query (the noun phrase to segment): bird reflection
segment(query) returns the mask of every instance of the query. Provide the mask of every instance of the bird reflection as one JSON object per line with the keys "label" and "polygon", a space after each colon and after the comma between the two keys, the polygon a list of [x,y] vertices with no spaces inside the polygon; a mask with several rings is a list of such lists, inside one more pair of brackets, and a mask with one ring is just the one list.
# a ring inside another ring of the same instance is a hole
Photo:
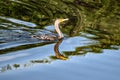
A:
{"label": "bird reflection", "polygon": [[62,37],[61,40],[60,38],[56,44],[55,43],[54,50],[55,54],[57,59],[65,60],[69,59],[63,55],[59,52],[59,45],[62,43],[63,39]]}

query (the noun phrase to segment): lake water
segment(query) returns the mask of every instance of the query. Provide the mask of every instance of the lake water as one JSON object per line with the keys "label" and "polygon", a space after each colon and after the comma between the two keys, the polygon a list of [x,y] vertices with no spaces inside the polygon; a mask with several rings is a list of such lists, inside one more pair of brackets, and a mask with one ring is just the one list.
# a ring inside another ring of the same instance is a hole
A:
{"label": "lake water", "polygon": [[[116,11],[119,10],[117,2],[113,4],[112,8],[116,8],[106,17],[102,15],[107,15],[106,10],[108,7],[104,9],[102,6],[91,7],[98,3],[91,2],[93,4],[91,5],[86,4],[88,3],[82,2],[80,4],[79,0],[75,2],[77,8],[81,9],[84,13],[83,14],[81,10],[82,15],[87,15],[79,19],[79,15],[77,13],[77,18],[75,17],[77,12],[73,13],[68,12],[75,9],[74,6],[70,8],[71,4],[72,3],[68,2],[68,7],[65,2],[58,1],[61,5],[57,6],[55,0],[49,2],[49,7],[45,6],[41,8],[41,5],[45,5],[46,1],[42,1],[40,4],[35,1],[23,1],[11,0],[7,2],[2,1],[0,2],[2,11],[0,14],[0,80],[9,80],[7,79],[14,80],[120,80],[120,61],[120,27],[119,29],[120,23],[119,24],[120,19],[119,12]],[[49,41],[39,40],[30,36],[36,34],[49,34],[54,35],[58,34],[54,31],[54,26],[51,19],[59,16],[59,15],[67,17],[71,20],[62,24],[63,28],[61,29],[64,33],[65,37],[59,45],[59,41],[52,41],[54,42]],[[55,58],[56,52],[54,49],[55,47],[63,56],[64,54],[65,60]],[[99,10],[95,13],[99,16],[93,18],[93,12],[89,13],[89,8],[85,8],[87,7],[94,8]],[[59,11],[63,10],[63,13],[69,13],[69,16],[65,16],[65,14],[57,14],[57,10]],[[22,4],[23,13],[17,11],[21,11],[20,6]],[[80,5],[86,9],[81,8],[77,6]],[[53,8],[55,12],[49,11]],[[5,8],[11,4],[10,8]],[[58,9],[54,9],[54,4]],[[58,44],[57,49],[54,45]],[[9,11],[11,14],[7,14],[7,11]],[[103,3],[101,2],[100,4],[99,0],[98,2],[99,5]],[[6,2],[8,5],[3,6]],[[63,9],[67,7],[69,10]],[[110,7],[110,2],[107,0],[109,4]],[[97,14],[99,11],[101,14]],[[57,15],[51,15],[55,13]],[[40,12],[39,9],[37,9],[40,8]]]}

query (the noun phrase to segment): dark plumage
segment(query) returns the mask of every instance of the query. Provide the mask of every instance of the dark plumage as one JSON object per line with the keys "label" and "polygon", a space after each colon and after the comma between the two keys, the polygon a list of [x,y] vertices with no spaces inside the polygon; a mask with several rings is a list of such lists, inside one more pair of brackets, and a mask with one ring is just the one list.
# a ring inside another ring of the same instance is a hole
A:
{"label": "dark plumage", "polygon": [[58,36],[48,35],[50,34],[38,35],[32,35],[33,38],[36,38],[41,40],[45,40],[54,41],[60,39],[62,39],[64,36],[62,32],[60,31],[59,27],[60,23],[68,20],[69,19],[57,19],[54,24],[55,29],[58,34]]}

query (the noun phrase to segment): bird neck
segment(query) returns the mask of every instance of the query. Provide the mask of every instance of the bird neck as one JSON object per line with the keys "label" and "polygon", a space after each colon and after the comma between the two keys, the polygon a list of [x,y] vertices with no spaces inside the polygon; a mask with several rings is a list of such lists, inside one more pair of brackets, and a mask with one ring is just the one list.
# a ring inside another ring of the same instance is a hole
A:
{"label": "bird neck", "polygon": [[56,32],[57,32],[59,37],[57,38],[61,38],[60,39],[64,37],[64,36],[60,29],[59,24],[59,22],[60,21],[56,20],[54,25],[55,27]]}

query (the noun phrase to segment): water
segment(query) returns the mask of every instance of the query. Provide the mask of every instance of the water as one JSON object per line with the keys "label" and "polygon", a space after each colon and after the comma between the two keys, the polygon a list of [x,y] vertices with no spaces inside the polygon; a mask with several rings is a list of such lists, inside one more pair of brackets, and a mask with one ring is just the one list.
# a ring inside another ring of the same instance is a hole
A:
{"label": "water", "polygon": [[[90,0],[89,5],[85,2],[75,0],[67,1],[59,1],[54,0],[50,1],[44,1],[40,0],[40,2],[36,1],[37,0],[31,1],[23,1],[25,0],[20,1],[16,0],[4,1],[1,0],[0,3],[1,8],[0,19],[0,80],[9,80],[7,79],[16,80],[68,80],[66,79],[73,80],[119,80],[120,68],[119,70],[120,64],[119,62],[120,58],[120,30],[119,26],[120,26],[119,6],[120,4],[116,1],[111,5],[112,0],[104,2],[101,0],[96,0],[94,1]],[[31,35],[38,34],[47,34],[56,35],[56,32],[54,31],[54,27],[53,23],[55,18],[69,18],[69,21],[61,24],[62,28],[61,29],[66,37],[61,41],[49,41],[39,40],[31,37]],[[54,56],[57,54],[62,54],[64,58],[58,59]],[[55,47],[56,44],[59,47]],[[54,47],[57,51],[54,51]],[[61,5],[56,5],[59,3]],[[8,8],[6,7],[11,6]]]}
{"label": "water", "polygon": [[[30,59],[32,58],[32,60],[36,59],[38,56],[36,58],[35,55],[37,54],[31,55],[33,56],[28,55],[28,50],[26,51],[22,51],[18,53],[22,53],[27,55],[25,55],[22,56],[18,55],[19,57],[15,56],[17,57],[11,60],[3,62],[10,65],[9,66],[13,65],[14,63],[20,64],[20,68],[13,68],[13,66],[12,66],[11,70],[9,70],[0,74],[1,77],[0,78],[1,80],[4,79],[6,80],[10,78],[11,79],[19,80],[23,79],[27,79],[31,80],[33,79],[37,80],[42,79],[47,79],[53,80],[60,79],[68,79],[72,80],[74,79],[78,80],[81,79],[90,80],[95,79],[99,80],[103,79],[107,79],[114,80],[112,79],[119,80],[119,72],[120,74],[119,68],[120,66],[119,61],[120,57],[119,56],[119,52],[120,50],[107,50],[106,48],[102,54],[98,54],[88,53],[87,55],[79,56],[74,56],[70,57],[70,59],[66,61],[57,60],[49,62],[50,63],[30,63],[29,60]],[[41,54],[41,56],[39,52],[39,57],[40,58],[36,60],[38,60],[43,58],[47,56],[44,55],[51,55],[49,54]],[[26,59],[27,57],[27,61]]]}

